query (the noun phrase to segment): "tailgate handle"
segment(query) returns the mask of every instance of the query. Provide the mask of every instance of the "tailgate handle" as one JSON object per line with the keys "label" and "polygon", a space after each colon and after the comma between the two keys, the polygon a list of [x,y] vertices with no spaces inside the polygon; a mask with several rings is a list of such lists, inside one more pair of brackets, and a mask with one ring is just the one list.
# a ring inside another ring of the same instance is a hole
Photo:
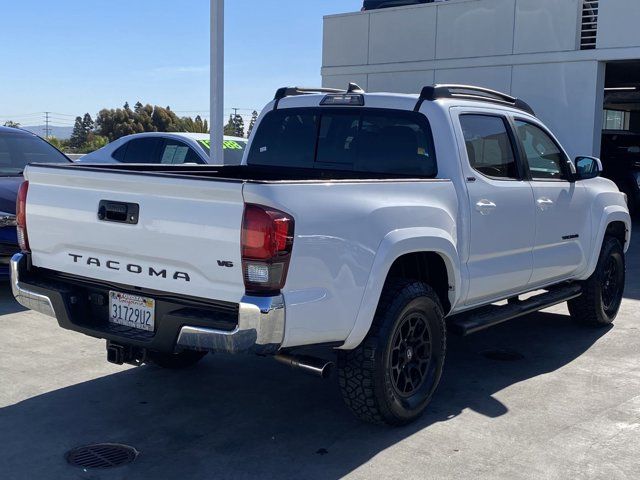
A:
{"label": "tailgate handle", "polygon": [[101,200],[99,204],[98,215],[98,220],[129,224],[137,224],[139,216],[139,205],[134,203],[128,203],[104,200]]}

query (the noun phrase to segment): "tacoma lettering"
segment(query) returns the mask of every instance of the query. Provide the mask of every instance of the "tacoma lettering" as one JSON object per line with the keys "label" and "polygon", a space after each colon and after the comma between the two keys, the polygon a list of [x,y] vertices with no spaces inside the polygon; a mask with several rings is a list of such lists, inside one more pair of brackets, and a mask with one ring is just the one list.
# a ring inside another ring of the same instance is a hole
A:
{"label": "tacoma lettering", "polygon": [[[137,275],[146,274],[151,277],[168,278],[175,280],[181,280],[187,282],[191,281],[189,273],[177,271],[169,273],[167,269],[158,268],[153,266],[145,267],[135,264],[127,264],[125,268],[129,272]],[[94,257],[88,257],[78,254],[69,253],[68,255],[73,259],[73,263],[86,265],[98,268],[104,268],[115,271],[120,271],[121,262],[113,260],[104,260]]]}

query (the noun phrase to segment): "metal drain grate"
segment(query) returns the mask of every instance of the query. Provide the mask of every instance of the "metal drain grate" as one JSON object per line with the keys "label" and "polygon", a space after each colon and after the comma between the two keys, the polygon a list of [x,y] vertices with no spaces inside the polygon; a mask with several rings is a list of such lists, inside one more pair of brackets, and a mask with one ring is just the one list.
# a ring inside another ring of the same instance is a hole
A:
{"label": "metal drain grate", "polygon": [[79,467],[89,469],[105,469],[119,467],[133,462],[137,457],[139,453],[135,448],[125,445],[119,444],[104,443],[100,444],[89,445],[76,448],[67,452],[66,459],[69,464]]}
{"label": "metal drain grate", "polygon": [[481,352],[482,356],[490,360],[507,362],[508,361],[516,361],[524,359],[523,355],[513,350],[503,349],[497,349],[493,350],[488,350]]}

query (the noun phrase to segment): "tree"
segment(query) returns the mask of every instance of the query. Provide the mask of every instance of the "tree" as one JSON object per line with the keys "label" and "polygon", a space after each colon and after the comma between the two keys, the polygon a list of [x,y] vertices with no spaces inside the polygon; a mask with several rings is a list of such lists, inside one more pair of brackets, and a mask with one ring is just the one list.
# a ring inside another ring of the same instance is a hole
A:
{"label": "tree", "polygon": [[153,124],[157,131],[162,132],[177,132],[182,130],[181,122],[177,115],[168,108],[164,108],[156,106],[151,117]]}
{"label": "tree", "polygon": [[69,148],[69,140],[61,140],[55,137],[52,136],[47,139],[48,142],[59,150],[63,152],[67,151]]}
{"label": "tree", "polygon": [[84,132],[85,136],[85,140],[86,142],[86,138],[89,134],[89,133],[93,132],[95,124],[90,114],[86,112],[82,120],[82,128]]}
{"label": "tree", "polygon": [[197,133],[209,133],[208,123],[207,120],[203,120],[198,114],[194,120],[189,117],[183,117],[181,120],[182,126],[182,130],[186,132]]}
{"label": "tree", "polygon": [[9,120],[4,123],[5,128],[6,127],[17,128],[20,128],[20,123]]}
{"label": "tree", "polygon": [[90,153],[103,147],[107,145],[109,142],[107,138],[102,136],[97,135],[94,133],[90,133],[87,138],[86,142],[82,145],[80,149],[78,149],[78,153]]}
{"label": "tree", "polygon": [[244,137],[244,121],[241,115],[240,115],[236,113],[233,116],[234,131],[233,135],[239,137]]}
{"label": "tree", "polygon": [[[208,122],[199,116],[194,119],[190,117],[179,117],[168,107],[154,106],[137,101],[132,111],[127,101],[122,109],[104,109],[99,112],[93,124],[93,129],[89,131],[113,141],[123,136],[143,132],[181,132],[208,133],[209,129]],[[234,122],[233,129],[233,135],[237,130],[237,126]]]}
{"label": "tree", "polygon": [[230,115],[227,123],[224,127],[224,135],[233,136],[235,135],[236,127],[235,122],[234,124],[234,119],[233,115]]}
{"label": "tree", "polygon": [[82,117],[76,117],[72,133],[70,139],[70,147],[73,149],[78,149],[84,144],[86,140],[86,136],[83,125]]}
{"label": "tree", "polygon": [[254,110],[252,113],[250,121],[247,132],[247,137],[251,137],[250,136],[254,128],[258,118],[258,112]]}

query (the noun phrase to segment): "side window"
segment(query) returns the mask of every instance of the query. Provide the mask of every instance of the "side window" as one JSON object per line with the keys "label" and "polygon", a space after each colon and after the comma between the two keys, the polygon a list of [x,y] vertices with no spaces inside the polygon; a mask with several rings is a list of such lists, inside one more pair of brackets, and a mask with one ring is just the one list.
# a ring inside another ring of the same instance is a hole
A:
{"label": "side window", "polygon": [[193,163],[202,164],[203,162],[193,150],[187,145],[182,142],[171,139],[165,141],[160,154],[160,164],[178,164]]}
{"label": "side window", "polygon": [[355,170],[380,173],[427,176],[437,176],[437,165],[431,136],[420,120],[419,114],[393,113],[377,115],[366,113],[362,117],[362,124],[358,140],[358,157]]}
{"label": "side window", "polygon": [[514,149],[509,136],[505,119],[501,117],[485,115],[463,114],[460,118],[470,165],[474,169],[484,175],[501,179],[520,179]]}
{"label": "side window", "polygon": [[562,162],[566,162],[566,158],[564,154],[550,136],[539,127],[527,122],[516,120],[515,122],[517,134],[523,146],[532,179],[537,180],[566,179],[562,169]]}
{"label": "side window", "polygon": [[158,137],[147,137],[145,138],[140,138],[134,139],[128,142],[126,152],[123,161],[127,163],[158,163],[157,150],[162,139]]}
{"label": "side window", "polygon": [[123,145],[119,147],[116,151],[113,152],[112,157],[116,160],[120,162],[124,162],[126,152],[129,141]]}

